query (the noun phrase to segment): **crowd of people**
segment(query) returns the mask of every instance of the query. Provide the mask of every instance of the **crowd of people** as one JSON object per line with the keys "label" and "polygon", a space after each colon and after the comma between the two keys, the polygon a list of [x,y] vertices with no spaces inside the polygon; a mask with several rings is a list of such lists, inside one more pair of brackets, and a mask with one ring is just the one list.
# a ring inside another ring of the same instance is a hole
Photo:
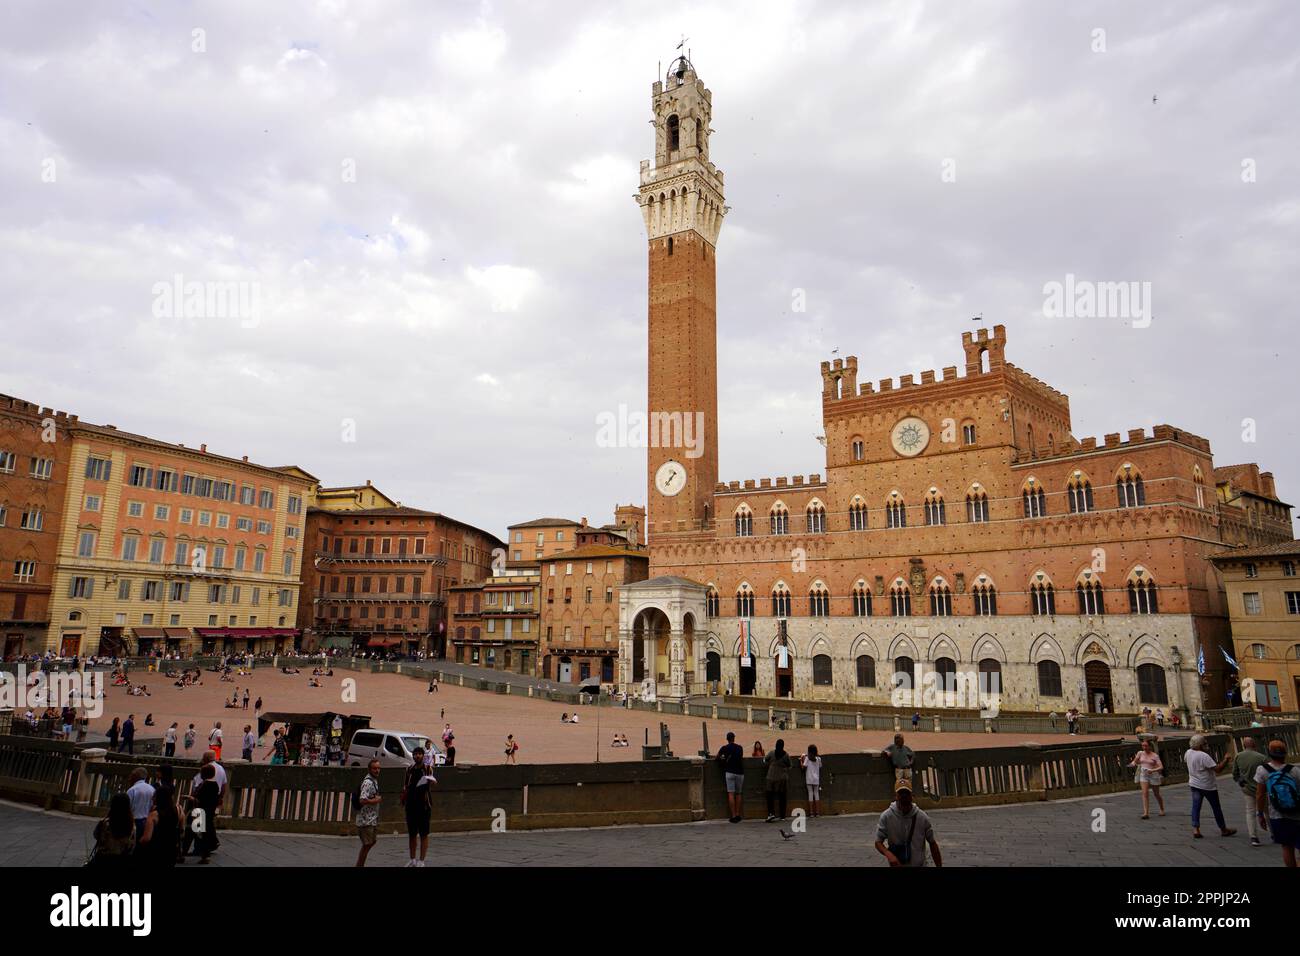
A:
{"label": "crowd of people", "polygon": [[151,869],[174,867],[192,853],[205,865],[218,848],[217,823],[219,808],[226,792],[228,777],[213,750],[204,753],[188,795],[179,798],[174,766],[167,764],[160,765],[152,783],[146,768],[138,767],[131,774],[129,788],[111,796],[106,816],[96,823],[93,833],[94,845],[85,865],[98,868],[138,867]]}

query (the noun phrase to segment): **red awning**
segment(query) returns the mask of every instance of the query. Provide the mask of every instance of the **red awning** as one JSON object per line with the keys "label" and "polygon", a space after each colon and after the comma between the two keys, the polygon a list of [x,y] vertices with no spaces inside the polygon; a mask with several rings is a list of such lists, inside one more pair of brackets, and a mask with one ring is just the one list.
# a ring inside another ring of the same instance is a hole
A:
{"label": "red awning", "polygon": [[157,639],[164,637],[164,632],[162,628],[154,627],[136,627],[132,629],[134,634],[137,638],[152,639]]}
{"label": "red awning", "polygon": [[176,627],[168,627],[163,629],[167,640],[186,639],[190,637],[190,632],[188,628]]}
{"label": "red awning", "polygon": [[200,637],[219,637],[246,638],[292,636],[298,634],[295,628],[255,627],[197,627],[194,629]]}

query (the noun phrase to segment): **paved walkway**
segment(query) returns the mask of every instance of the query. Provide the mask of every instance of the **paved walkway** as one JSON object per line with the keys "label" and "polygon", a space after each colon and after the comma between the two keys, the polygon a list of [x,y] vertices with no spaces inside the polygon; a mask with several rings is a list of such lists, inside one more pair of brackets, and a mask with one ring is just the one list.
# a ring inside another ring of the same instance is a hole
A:
{"label": "paved walkway", "polygon": [[[1140,821],[1140,797],[1133,793],[999,807],[931,811],[933,822],[947,866],[1281,866],[1280,850],[1265,839],[1265,846],[1252,849],[1242,827],[1245,814],[1237,790],[1226,777],[1219,784],[1236,836],[1221,838],[1207,813],[1204,840],[1191,839],[1187,786],[1166,789],[1167,817]],[[884,866],[873,848],[875,815],[855,815],[809,820],[807,832],[783,840],[778,824],[717,822],[590,829],[432,835],[429,856],[430,866],[582,865],[679,866]],[[91,847],[92,820],[0,801],[0,867],[81,865]],[[227,832],[212,866],[345,866],[355,862],[356,838]],[[406,864],[405,836],[381,836],[369,865],[398,866]],[[1093,832],[1096,809],[1105,810],[1105,832]]]}

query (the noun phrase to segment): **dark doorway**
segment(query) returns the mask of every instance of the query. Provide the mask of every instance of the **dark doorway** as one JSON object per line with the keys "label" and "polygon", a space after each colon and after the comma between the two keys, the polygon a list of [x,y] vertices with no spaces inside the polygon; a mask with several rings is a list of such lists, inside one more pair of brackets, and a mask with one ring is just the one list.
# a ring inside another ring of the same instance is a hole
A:
{"label": "dark doorway", "polygon": [[706,655],[706,680],[712,682],[721,680],[721,659],[718,653],[710,651]]}
{"label": "dark doorway", "polygon": [[603,683],[612,683],[614,680],[614,659],[610,656],[606,656],[601,659],[601,679]]}
{"label": "dark doorway", "polygon": [[1106,663],[1094,660],[1086,663],[1084,667],[1089,709],[1090,713],[1102,713],[1103,709],[1109,713],[1113,713],[1113,705],[1110,669]]}
{"label": "dark doorway", "polygon": [[644,680],[646,675],[646,666],[644,648],[644,640],[638,635],[633,641],[633,670],[632,678],[633,682],[638,684]]}
{"label": "dark doorway", "polygon": [[741,663],[739,669],[739,693],[743,695],[753,695],[756,685],[756,667],[753,665],[751,657],[749,666],[744,665],[746,658],[742,657],[740,659]]}

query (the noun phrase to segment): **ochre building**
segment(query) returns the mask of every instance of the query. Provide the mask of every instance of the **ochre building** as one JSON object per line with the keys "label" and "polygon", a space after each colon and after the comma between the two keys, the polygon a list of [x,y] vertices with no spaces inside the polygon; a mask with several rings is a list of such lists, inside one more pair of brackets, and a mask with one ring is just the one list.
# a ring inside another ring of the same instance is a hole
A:
{"label": "ochre building", "polygon": [[[676,699],[718,688],[731,693],[923,707],[977,705],[993,694],[1003,710],[1136,712],[1146,705],[1188,710],[1221,701],[1227,666],[1219,647],[1231,647],[1221,581],[1208,558],[1239,542],[1262,545],[1291,539],[1290,507],[1277,499],[1271,476],[1250,464],[1216,472],[1208,441],[1171,424],[1083,439],[1073,436],[1069,397],[1009,362],[1005,328],[962,334],[958,362],[939,370],[869,381],[853,356],[821,364],[825,463],[788,477],[719,482],[717,459],[715,264],[724,205],[722,176],[708,156],[712,97],[684,57],[652,89],[655,161],[642,164],[639,199],[649,238],[648,410],[660,426],[647,456],[649,580],[622,589],[618,683],[631,692]],[[899,697],[907,689],[939,689],[938,698]],[[678,421],[702,425],[702,447]]]}

